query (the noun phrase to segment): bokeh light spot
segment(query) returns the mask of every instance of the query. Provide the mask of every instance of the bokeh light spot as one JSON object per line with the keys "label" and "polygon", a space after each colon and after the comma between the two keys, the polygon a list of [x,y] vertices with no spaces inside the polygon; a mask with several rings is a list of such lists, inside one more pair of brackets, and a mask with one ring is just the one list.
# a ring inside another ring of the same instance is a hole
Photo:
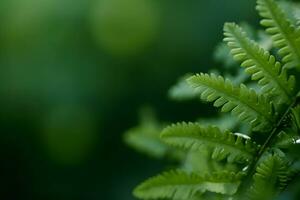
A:
{"label": "bokeh light spot", "polygon": [[92,9],[90,18],[92,31],[94,37],[97,42],[105,51],[114,55],[125,56],[136,55],[148,46],[154,40],[159,28],[159,13],[155,4],[152,0],[99,0]]}

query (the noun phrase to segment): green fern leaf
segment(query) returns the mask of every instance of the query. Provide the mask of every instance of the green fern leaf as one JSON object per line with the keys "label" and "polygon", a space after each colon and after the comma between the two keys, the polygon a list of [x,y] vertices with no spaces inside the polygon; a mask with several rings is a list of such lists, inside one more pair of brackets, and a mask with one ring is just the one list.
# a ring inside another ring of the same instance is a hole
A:
{"label": "green fern leaf", "polygon": [[276,194],[280,191],[286,187],[289,178],[288,171],[288,162],[276,154],[272,155],[269,154],[259,165],[256,170],[256,172],[253,178],[253,184],[250,189],[249,197],[254,200],[261,199],[267,200],[268,199],[273,199]]}
{"label": "green fern leaf", "polygon": [[298,26],[299,24],[299,16],[300,6],[299,2],[283,1],[278,1],[278,3],[281,8],[286,14],[286,15],[291,22],[294,26]]}
{"label": "green fern leaf", "polygon": [[279,49],[278,53],[282,56],[282,60],[287,68],[291,68],[296,67],[300,70],[300,30],[296,29],[288,19],[286,15],[280,7],[276,4],[274,0],[257,0],[257,9],[260,15],[263,19],[261,20],[261,24],[266,27],[266,32],[270,34],[274,42],[275,47]]}
{"label": "green fern leaf", "polygon": [[213,74],[210,75],[202,73],[193,76],[188,79],[188,83],[198,91],[201,93],[201,98],[209,102],[214,102],[214,106],[218,107],[222,107],[222,112],[227,112],[231,111],[235,115],[241,120],[250,123],[255,131],[269,131],[272,127],[275,119],[273,111],[272,104],[267,100],[265,96],[259,95],[252,89],[248,89],[245,85],[241,84],[240,87],[233,86],[232,82],[228,79],[224,80],[223,76],[217,76]]}
{"label": "green fern leaf", "polygon": [[144,199],[164,199],[168,198],[173,199],[189,200],[195,195],[203,193],[207,191],[212,192],[231,195],[235,193],[243,175],[242,173],[224,172],[220,172],[211,174],[207,174],[203,176],[193,173],[189,173],[179,170],[174,171],[170,171],[149,179],[140,185],[134,190],[134,194],[137,198]]}
{"label": "green fern leaf", "polygon": [[226,41],[228,45],[231,49],[231,52],[235,59],[242,62],[241,66],[246,68],[246,72],[252,75],[252,79],[258,81],[258,83],[262,88],[262,93],[268,93],[276,96],[280,103],[285,103],[289,104],[292,100],[294,94],[295,84],[295,77],[293,76],[287,77],[286,70],[282,68],[280,63],[275,60],[275,57],[261,47],[255,42],[249,39],[246,34],[239,26],[233,23],[226,23],[224,26],[224,33],[225,37],[224,41]]}
{"label": "green fern leaf", "polygon": [[180,123],[172,125],[166,128],[162,131],[161,138],[168,144],[177,147],[190,150],[213,149],[212,157],[213,159],[222,160],[227,157],[228,162],[250,162],[253,158],[258,149],[257,145],[249,139],[245,139],[244,137],[236,135],[228,131],[223,132],[217,127],[210,126],[206,127],[203,127],[196,123]]}

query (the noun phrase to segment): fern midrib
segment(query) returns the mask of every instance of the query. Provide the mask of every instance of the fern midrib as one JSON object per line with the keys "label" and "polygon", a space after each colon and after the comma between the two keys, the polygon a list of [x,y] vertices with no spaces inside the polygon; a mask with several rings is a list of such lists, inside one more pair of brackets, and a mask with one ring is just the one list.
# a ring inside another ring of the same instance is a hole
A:
{"label": "fern midrib", "polygon": [[[228,97],[231,99],[236,102],[241,102],[244,106],[249,107],[252,111],[253,112],[257,115],[257,113],[262,116],[264,116],[265,119],[267,119],[268,123],[272,124],[272,120],[273,121],[271,117],[262,112],[258,112],[260,111],[254,108],[256,107],[254,107],[246,102],[247,101],[242,101],[244,100],[243,98],[239,99],[239,98],[232,96],[234,97]],[[227,96],[226,93],[225,95]]]}
{"label": "fern midrib", "polygon": [[284,120],[290,112],[293,107],[296,103],[297,98],[295,97],[293,101],[289,106],[276,124],[272,130],[269,136],[261,147],[254,159],[250,165],[248,169],[248,171],[247,175],[240,185],[238,189],[238,191],[237,195],[238,195],[246,189],[248,187],[243,187],[246,185],[250,183],[252,178],[255,173],[256,167],[258,163],[262,156],[268,148],[269,147],[271,142],[273,141],[275,136],[277,136],[278,132],[278,129],[282,124]]}
{"label": "fern midrib", "polygon": [[[259,114],[260,115],[264,117],[268,122],[270,124],[274,123],[273,122],[273,118],[265,113],[263,112],[261,112],[251,105],[244,101],[244,98],[239,98],[239,94],[235,96],[231,96],[227,93],[225,93],[217,88],[212,86],[214,86],[214,84],[210,85],[206,84],[202,82],[200,83],[204,85],[208,88],[212,88],[218,92],[219,93],[224,95],[225,97],[226,95],[229,101],[229,99],[234,102],[239,102],[245,106],[246,107],[250,108],[255,115]],[[237,93],[234,91],[235,89],[234,87],[233,90],[229,93],[233,94]],[[226,88],[223,90],[226,91]],[[237,105],[240,103],[236,103]]]}
{"label": "fern midrib", "polygon": [[[246,151],[248,150],[244,148],[242,148],[239,146],[234,146],[231,144],[227,143],[226,144],[226,140],[224,140],[225,143],[221,143],[217,140],[215,140],[205,137],[201,137],[201,138],[198,136],[192,137],[180,136],[176,135],[171,137],[175,139],[184,139],[185,137],[185,140],[194,141],[196,138],[196,140],[205,141],[212,147],[216,146],[216,143],[222,146],[226,146],[227,148],[231,150],[231,152],[236,152],[237,150],[242,154],[246,154],[249,159],[252,160],[253,158],[253,152]],[[183,144],[182,146],[185,148],[186,148],[186,145]],[[191,144],[192,147],[196,142],[192,143]],[[200,147],[203,144],[199,144]],[[169,143],[172,145],[174,144]]]}
{"label": "fern midrib", "polygon": [[[247,43],[249,43],[253,45],[257,45],[249,39],[247,38],[242,38],[237,34],[235,34],[235,36],[238,40],[237,41],[242,48],[243,49],[245,49],[245,52],[249,58],[253,60],[256,64],[256,66],[260,66],[259,68],[263,71],[265,72],[264,75],[269,77],[267,78],[272,81],[275,85],[277,85],[280,89],[285,95],[285,97],[290,103],[291,99],[291,95],[287,89],[286,85],[282,85],[281,80],[279,79],[277,74],[274,74],[272,70],[267,70],[272,68],[275,67],[263,58],[263,63],[261,57],[257,57],[257,55],[253,54],[253,50],[255,51],[255,49],[253,49],[247,45]],[[249,40],[247,41],[242,41],[244,40]],[[264,67],[264,66],[268,66],[269,67]]]}
{"label": "fern midrib", "polygon": [[[281,26],[280,19],[278,19],[276,14],[274,13],[276,12],[273,8],[272,4],[270,5],[269,1],[265,1],[268,6],[271,15],[273,20],[276,24],[278,28],[279,28],[282,35],[284,36],[288,46],[290,46],[290,48],[295,57],[297,63],[297,67],[299,68],[300,60],[300,49],[295,46],[294,47],[293,38],[294,37],[289,35],[291,34],[286,34],[286,33],[283,29],[285,28]],[[288,24],[291,26],[293,26],[290,23]],[[287,19],[286,16],[285,18]]]}

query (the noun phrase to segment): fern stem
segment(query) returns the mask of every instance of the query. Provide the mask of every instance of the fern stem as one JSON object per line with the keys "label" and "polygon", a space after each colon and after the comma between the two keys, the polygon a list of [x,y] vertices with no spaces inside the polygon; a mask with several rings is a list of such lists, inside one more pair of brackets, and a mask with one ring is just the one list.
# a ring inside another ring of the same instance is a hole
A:
{"label": "fern stem", "polygon": [[246,186],[250,183],[253,176],[255,172],[257,164],[262,156],[268,148],[272,142],[274,138],[278,133],[278,129],[282,124],[284,120],[290,112],[292,108],[293,108],[297,101],[297,97],[296,97],[289,106],[279,120],[272,130],[269,136],[261,147],[251,164],[249,166],[247,175],[245,178],[245,179],[240,185],[238,189],[237,196],[239,196],[249,187],[244,187]]}

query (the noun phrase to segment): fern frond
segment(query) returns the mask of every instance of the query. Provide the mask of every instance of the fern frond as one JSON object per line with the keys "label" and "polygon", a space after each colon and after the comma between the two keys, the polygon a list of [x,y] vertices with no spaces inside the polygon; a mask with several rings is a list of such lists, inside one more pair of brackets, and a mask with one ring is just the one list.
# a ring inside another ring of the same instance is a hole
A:
{"label": "fern frond", "polygon": [[285,103],[289,104],[291,102],[294,95],[295,83],[295,76],[290,76],[288,77],[285,69],[282,69],[281,64],[275,60],[275,57],[261,47],[254,41],[249,39],[244,31],[237,25],[233,23],[226,23],[224,26],[225,41],[231,49],[231,53],[236,60],[241,62],[241,66],[245,68],[248,74],[252,75],[252,80],[256,80],[262,88],[262,93],[266,93],[271,94],[271,96],[275,95],[280,103]]}
{"label": "fern frond", "polygon": [[292,24],[296,27],[299,25],[299,16],[300,6],[299,2],[285,1],[278,1],[278,3],[281,8],[284,12]]}
{"label": "fern frond", "polygon": [[199,94],[194,90],[190,87],[186,81],[187,78],[191,76],[189,75],[188,74],[179,79],[179,81],[173,86],[172,86],[168,92],[168,95],[171,99],[181,101],[185,100],[196,99],[196,96],[197,98]]}
{"label": "fern frond", "polygon": [[166,128],[162,131],[161,138],[168,144],[174,146],[190,150],[213,149],[212,158],[220,161],[227,157],[228,162],[250,162],[253,158],[258,149],[257,145],[249,139],[245,139],[244,137],[236,135],[228,131],[223,132],[217,127],[209,126],[203,127],[196,123],[178,123],[170,126]]}
{"label": "fern frond", "polygon": [[124,137],[124,141],[130,146],[134,149],[139,152],[144,153],[151,157],[159,159],[166,158],[164,157],[169,156],[175,159],[180,159],[180,153],[174,149],[172,149],[160,140],[160,134],[163,128],[162,124],[158,122],[153,111],[149,108],[145,108],[141,109],[140,114],[140,121],[139,125],[130,129],[125,132]]}
{"label": "fern frond", "polygon": [[150,156],[157,158],[163,158],[166,154],[167,150],[168,151],[169,147],[162,142],[161,142],[159,138],[159,134],[161,130],[154,127],[153,127],[147,126],[149,127],[139,127],[133,128],[127,131],[124,136],[124,139],[127,144],[137,150],[137,151],[145,153]]}
{"label": "fern frond", "polygon": [[261,199],[267,200],[268,199],[273,199],[276,194],[280,191],[286,187],[289,178],[288,171],[288,166],[289,168],[288,162],[276,154],[272,155],[268,155],[259,165],[256,170],[256,172],[254,176],[253,177],[253,184],[250,189],[249,197],[254,200]]}
{"label": "fern frond", "polygon": [[273,111],[272,104],[267,100],[265,96],[259,95],[252,89],[248,89],[245,85],[241,84],[240,87],[233,86],[232,82],[228,79],[224,80],[223,76],[217,76],[213,74],[210,75],[202,73],[193,76],[188,79],[188,83],[198,91],[201,93],[201,98],[209,102],[214,102],[214,107],[222,107],[222,112],[227,112],[231,111],[231,113],[237,116],[241,120],[250,123],[254,130],[262,130],[267,131],[271,129],[275,119]]}
{"label": "fern frond", "polygon": [[232,195],[236,192],[238,186],[243,175],[242,173],[224,172],[220,172],[211,174],[207,174],[203,176],[195,173],[189,173],[179,170],[174,171],[170,171],[149,179],[140,185],[134,190],[134,194],[137,198],[146,199],[164,199],[168,198],[173,199],[189,200],[195,195],[200,193],[204,193],[207,191],[216,193]]}
{"label": "fern frond", "polygon": [[257,0],[257,9],[260,15],[263,19],[261,20],[261,24],[266,27],[266,32],[270,34],[274,42],[275,47],[279,49],[278,53],[282,56],[282,60],[286,67],[289,68],[298,67],[296,68],[300,69],[300,31],[294,27],[287,17],[283,11],[274,0]]}

